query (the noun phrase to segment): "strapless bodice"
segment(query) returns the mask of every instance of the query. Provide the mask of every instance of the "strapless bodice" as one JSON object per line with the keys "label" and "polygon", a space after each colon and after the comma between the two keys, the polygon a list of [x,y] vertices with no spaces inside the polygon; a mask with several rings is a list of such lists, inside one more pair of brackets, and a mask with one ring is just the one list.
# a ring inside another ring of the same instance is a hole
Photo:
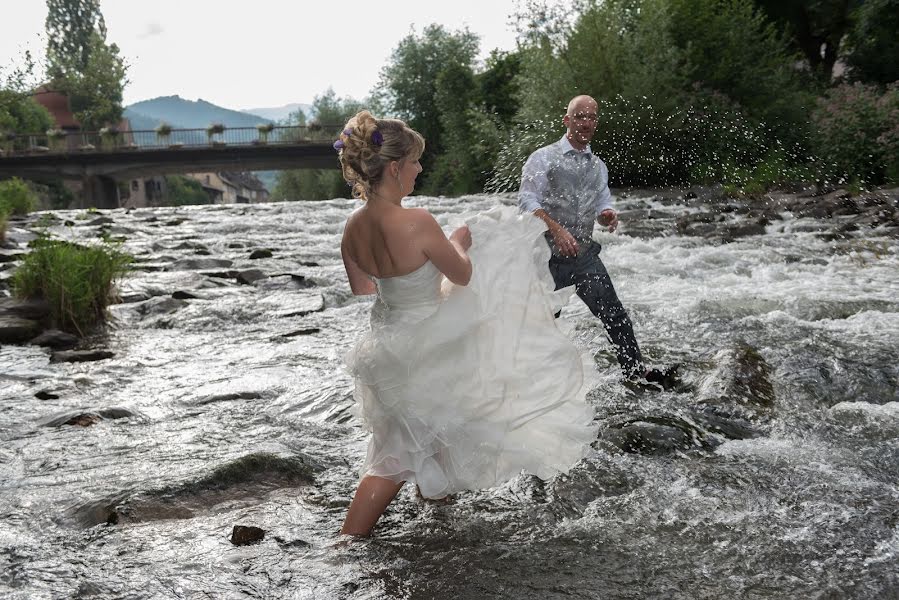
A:
{"label": "strapless bodice", "polygon": [[426,306],[433,306],[441,300],[442,274],[429,260],[420,267],[414,271],[405,275],[379,279],[374,277],[378,290],[379,300],[390,310],[401,310]]}

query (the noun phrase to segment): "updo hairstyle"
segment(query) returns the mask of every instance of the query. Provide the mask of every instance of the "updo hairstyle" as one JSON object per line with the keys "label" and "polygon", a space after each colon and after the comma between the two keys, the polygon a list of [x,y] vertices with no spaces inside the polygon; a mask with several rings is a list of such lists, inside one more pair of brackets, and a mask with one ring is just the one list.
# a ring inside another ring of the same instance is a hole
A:
{"label": "updo hairstyle", "polygon": [[358,113],[349,120],[340,134],[335,147],[342,145],[339,154],[343,177],[353,187],[353,197],[367,199],[372,189],[380,184],[386,174],[387,165],[392,161],[418,160],[424,151],[425,143],[421,135],[407,126],[403,121],[395,119],[376,119],[367,109]]}

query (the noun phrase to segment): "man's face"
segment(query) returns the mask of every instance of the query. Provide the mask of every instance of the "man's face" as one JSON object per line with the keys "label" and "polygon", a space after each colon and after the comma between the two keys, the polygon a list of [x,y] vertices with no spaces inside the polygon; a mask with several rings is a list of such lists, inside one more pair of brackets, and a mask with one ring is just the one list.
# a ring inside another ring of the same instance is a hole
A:
{"label": "man's face", "polygon": [[589,99],[583,99],[576,104],[568,114],[563,118],[563,122],[566,126],[568,130],[568,139],[573,145],[580,146],[585,146],[589,144],[595,132],[597,124],[597,104],[593,101]]}

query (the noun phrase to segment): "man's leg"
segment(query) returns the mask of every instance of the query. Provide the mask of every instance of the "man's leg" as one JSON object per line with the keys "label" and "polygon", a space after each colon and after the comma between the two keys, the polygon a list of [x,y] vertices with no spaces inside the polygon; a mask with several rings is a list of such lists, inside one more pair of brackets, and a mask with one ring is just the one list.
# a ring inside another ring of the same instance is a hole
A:
{"label": "man's leg", "polygon": [[[576,284],[574,276],[575,272],[576,259],[556,256],[552,256],[549,261],[549,269],[554,281],[556,290]],[[558,319],[561,310],[554,315]]]}
{"label": "man's leg", "polygon": [[599,256],[601,246],[597,243],[593,243],[586,253],[581,254],[578,258],[574,277],[577,293],[594,315],[600,318],[615,349],[618,361],[626,377],[642,377],[646,371],[629,316],[618,298],[611,280]]}

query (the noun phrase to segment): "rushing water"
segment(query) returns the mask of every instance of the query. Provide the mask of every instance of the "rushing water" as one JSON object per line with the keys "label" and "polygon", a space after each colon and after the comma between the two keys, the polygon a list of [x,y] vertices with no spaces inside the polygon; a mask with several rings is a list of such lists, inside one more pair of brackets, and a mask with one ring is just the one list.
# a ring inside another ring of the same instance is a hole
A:
{"label": "rushing water", "polygon": [[[460,494],[450,503],[423,502],[403,489],[369,540],[339,544],[337,536],[368,441],[352,411],[352,382],[341,369],[341,356],[367,325],[368,300],[350,295],[337,244],[351,201],[109,211],[108,234],[127,238],[124,247],[139,259],[138,270],[121,284],[126,303],[113,306],[114,327],[92,343],[116,353],[110,361],[50,364],[47,350],[32,346],[5,346],[0,349],[0,592],[3,598],[701,598],[898,598],[899,586],[899,253],[895,240],[872,231],[847,240],[827,241],[813,220],[787,218],[769,225],[766,233],[726,244],[676,235],[674,216],[685,210],[638,196],[622,200],[623,223],[619,234],[598,233],[604,258],[648,358],[655,364],[681,363],[681,385],[670,391],[624,386],[600,325],[575,298],[562,314],[580,343],[596,355],[597,387],[590,395],[603,433],[592,454],[564,477],[545,482],[523,475],[496,489]],[[512,202],[512,197],[477,196],[458,199],[416,198],[448,226],[457,214]],[[76,226],[53,225],[49,232],[70,239],[95,239],[100,227],[86,225],[98,215],[59,213]],[[259,544],[235,547],[228,539],[235,524],[261,526],[267,534]],[[650,208],[656,236],[635,238],[627,232]],[[253,268],[275,276],[242,286],[227,271]],[[59,424],[85,411],[107,417],[90,427]],[[657,440],[641,449],[624,440],[635,431]],[[271,248],[273,257],[249,261],[252,249]],[[229,263],[184,263],[183,259],[229,259]],[[177,300],[170,295],[179,290],[196,297]],[[688,443],[664,445],[680,434]]]}

